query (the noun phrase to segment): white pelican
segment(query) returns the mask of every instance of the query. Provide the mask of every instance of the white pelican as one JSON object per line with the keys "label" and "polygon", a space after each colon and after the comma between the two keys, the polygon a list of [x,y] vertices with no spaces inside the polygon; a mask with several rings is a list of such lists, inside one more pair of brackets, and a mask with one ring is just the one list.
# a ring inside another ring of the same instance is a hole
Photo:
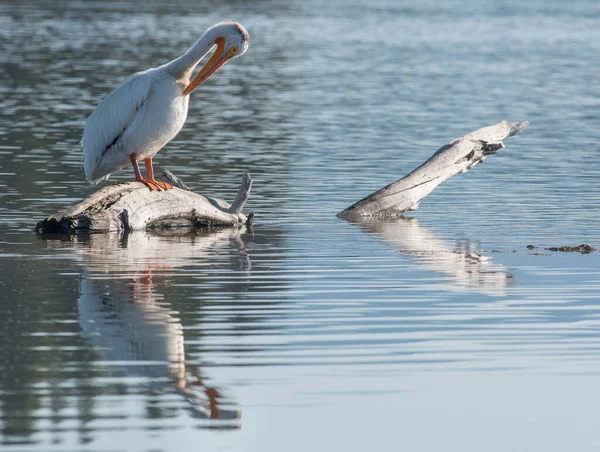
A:
{"label": "white pelican", "polygon": [[[142,182],[152,190],[165,190],[173,187],[169,184],[154,180],[152,157],[179,133],[186,120],[190,93],[205,81],[230,59],[243,55],[247,51],[249,34],[241,24],[234,22],[223,22],[213,26],[182,56],[162,66],[133,74],[101,101],[86,121],[82,140],[83,154],[83,164],[87,181],[96,184],[108,178],[111,173],[131,163],[134,169],[136,180]],[[216,46],[215,52],[190,82],[191,73],[207,53]],[[147,170],[147,179],[142,178],[138,164],[143,160]]]}

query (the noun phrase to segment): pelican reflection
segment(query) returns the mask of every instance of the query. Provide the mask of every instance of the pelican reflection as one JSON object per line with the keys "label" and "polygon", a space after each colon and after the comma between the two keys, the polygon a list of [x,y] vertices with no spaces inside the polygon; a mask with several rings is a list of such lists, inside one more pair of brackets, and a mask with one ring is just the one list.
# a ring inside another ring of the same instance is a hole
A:
{"label": "pelican reflection", "polygon": [[75,248],[80,264],[85,268],[81,282],[78,302],[79,320],[84,337],[91,343],[116,376],[125,377],[130,381],[139,381],[149,393],[174,391],[184,397],[186,406],[193,415],[201,418],[219,420],[208,426],[222,428],[236,428],[240,426],[241,412],[234,403],[223,396],[222,391],[209,382],[203,371],[186,358],[184,331],[180,315],[160,292],[168,286],[166,279],[172,276],[177,268],[209,257],[223,247],[235,247],[239,253],[228,253],[234,261],[230,264],[241,270],[250,268],[250,260],[245,252],[239,230],[223,230],[206,233],[164,238],[144,231],[124,236],[105,234],[87,236],[83,245]]}
{"label": "pelican reflection", "polygon": [[466,240],[453,242],[449,240],[440,238],[428,229],[420,225],[417,219],[396,218],[383,221],[367,220],[355,222],[362,229],[378,236],[386,243],[398,250],[402,254],[413,257],[427,270],[452,277],[453,284],[445,287],[450,290],[471,291],[477,291],[490,295],[501,296],[505,295],[505,289],[510,278],[505,267],[492,261],[490,257],[484,256],[478,252],[474,243]]}

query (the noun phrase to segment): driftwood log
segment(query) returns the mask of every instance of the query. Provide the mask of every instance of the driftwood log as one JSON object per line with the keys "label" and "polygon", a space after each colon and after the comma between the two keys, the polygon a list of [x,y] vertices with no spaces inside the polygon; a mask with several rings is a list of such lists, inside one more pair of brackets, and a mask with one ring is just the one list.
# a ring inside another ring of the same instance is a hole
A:
{"label": "driftwood log", "polygon": [[150,191],[142,182],[128,182],[105,187],[91,195],[73,207],[60,211],[37,224],[36,231],[46,233],[65,233],[81,231],[97,232],[142,230],[153,227],[168,227],[189,226],[202,227],[215,226],[238,227],[252,219],[252,213],[247,217],[241,212],[248,198],[253,183],[249,173],[244,173],[239,191],[234,201],[230,204],[222,200],[205,197],[174,185],[184,186],[170,172],[165,171],[161,178],[172,183],[175,188],[165,191]]}
{"label": "driftwood log", "polygon": [[409,210],[416,210],[421,200],[437,187],[440,183],[457,174],[467,171],[504,147],[503,140],[514,135],[527,126],[529,122],[513,122],[503,121],[497,124],[479,129],[445,145],[436,152],[423,164],[406,176],[373,193],[342,211],[337,216],[351,220],[367,217],[396,217]]}

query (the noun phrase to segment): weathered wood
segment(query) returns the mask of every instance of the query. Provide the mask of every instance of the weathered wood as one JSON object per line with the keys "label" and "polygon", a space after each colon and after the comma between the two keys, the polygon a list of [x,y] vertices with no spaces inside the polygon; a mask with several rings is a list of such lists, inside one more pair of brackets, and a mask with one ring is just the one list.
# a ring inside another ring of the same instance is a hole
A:
{"label": "weathered wood", "polygon": [[419,202],[444,181],[453,176],[467,171],[504,147],[503,140],[514,135],[527,126],[529,122],[513,122],[503,121],[497,124],[479,129],[447,144],[434,153],[428,160],[408,175],[368,196],[340,212],[338,216],[349,219],[363,217],[393,217],[398,216],[407,211],[417,209]]}
{"label": "weathered wood", "polygon": [[35,231],[49,233],[65,233],[83,230],[93,232],[122,231],[142,230],[151,227],[164,227],[193,226],[197,227],[218,226],[239,227],[247,220],[241,211],[250,193],[253,180],[245,173],[237,196],[232,205],[220,199],[209,198],[178,187],[165,191],[151,191],[141,182],[130,182],[108,186],[101,189],[71,208],[60,211],[38,223]]}
{"label": "weathered wood", "polygon": [[241,184],[235,199],[234,200],[227,210],[228,213],[235,215],[239,215],[248,199],[251,189],[252,184],[252,180],[248,173],[244,173]]}

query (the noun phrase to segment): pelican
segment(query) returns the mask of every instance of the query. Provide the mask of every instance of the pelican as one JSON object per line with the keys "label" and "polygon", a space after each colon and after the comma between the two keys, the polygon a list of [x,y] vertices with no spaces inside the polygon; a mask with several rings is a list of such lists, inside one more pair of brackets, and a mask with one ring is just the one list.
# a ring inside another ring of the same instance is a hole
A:
{"label": "pelican", "polygon": [[[162,66],[133,74],[102,100],[86,121],[82,140],[84,169],[87,181],[94,185],[109,178],[110,174],[131,163],[133,167],[136,181],[143,182],[151,191],[171,189],[173,185],[155,180],[152,163],[153,156],[178,134],[187,118],[190,93],[203,83],[228,61],[244,54],[247,50],[249,35],[245,28],[237,22],[222,22],[211,27],[203,35],[184,55]],[[215,51],[190,82],[192,73],[197,65],[215,46]],[[138,162],[146,164],[147,179],[142,178]]]}

